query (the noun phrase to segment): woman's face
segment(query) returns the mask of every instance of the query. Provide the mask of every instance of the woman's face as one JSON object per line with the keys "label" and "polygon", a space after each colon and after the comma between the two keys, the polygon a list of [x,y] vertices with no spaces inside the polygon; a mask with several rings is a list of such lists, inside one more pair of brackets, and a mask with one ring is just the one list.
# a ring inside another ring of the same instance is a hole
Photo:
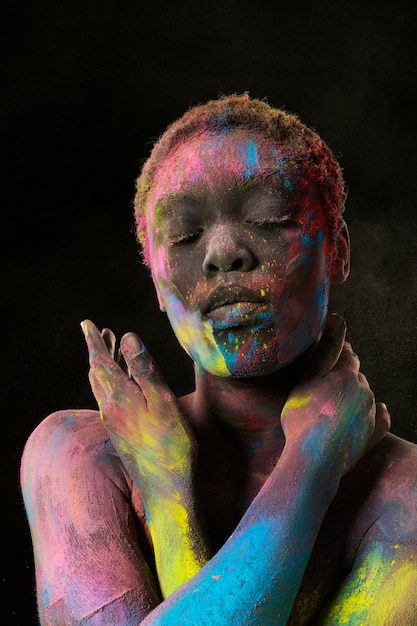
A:
{"label": "woman's face", "polygon": [[319,338],[327,314],[329,280],[326,226],[317,191],[294,167],[288,150],[254,132],[234,130],[222,135],[198,135],[179,146],[171,153],[157,173],[147,207],[147,223],[152,274],[162,309],[166,311],[179,342],[199,366],[215,375],[241,377],[269,374],[290,363]]}

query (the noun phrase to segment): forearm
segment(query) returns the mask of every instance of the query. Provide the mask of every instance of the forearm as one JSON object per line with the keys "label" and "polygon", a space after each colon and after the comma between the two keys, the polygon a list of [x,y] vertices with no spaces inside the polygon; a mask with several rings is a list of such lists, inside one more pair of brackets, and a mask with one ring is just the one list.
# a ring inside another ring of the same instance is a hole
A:
{"label": "forearm", "polygon": [[142,623],[149,625],[196,623],[209,626],[216,623],[263,625],[268,623],[285,624],[291,611],[324,516],[337,489],[339,477],[330,475],[320,464],[305,463],[302,456],[287,448],[270,478],[253,502],[234,533],[222,548],[198,573],[150,614]]}
{"label": "forearm", "polygon": [[119,446],[119,454],[132,480],[141,494],[152,539],[159,585],[164,599],[168,597],[197,573],[208,561],[211,555],[202,520],[194,493],[191,463],[183,463],[167,472],[155,472],[149,467],[145,477],[144,472],[134,455],[126,453]]}
{"label": "forearm", "polygon": [[168,489],[164,496],[158,499],[150,498],[145,504],[146,514],[154,548],[156,567],[160,586],[163,597],[167,598],[199,572],[209,560],[210,553],[202,522],[198,515],[194,499],[191,495],[191,489],[181,493],[177,491],[172,492]]}

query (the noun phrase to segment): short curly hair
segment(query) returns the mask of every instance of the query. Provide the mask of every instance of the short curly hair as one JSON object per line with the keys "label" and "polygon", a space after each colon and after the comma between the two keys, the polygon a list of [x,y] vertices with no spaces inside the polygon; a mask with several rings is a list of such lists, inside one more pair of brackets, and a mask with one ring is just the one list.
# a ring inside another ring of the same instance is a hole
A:
{"label": "short curly hair", "polygon": [[340,225],[346,196],[344,181],[341,168],[329,147],[314,130],[303,124],[297,115],[272,106],[264,100],[254,99],[245,93],[241,95],[222,96],[217,99],[190,108],[185,114],[170,125],[156,142],[136,181],[136,194],[134,200],[134,206],[137,238],[142,247],[145,264],[150,265],[148,238],[146,223],[146,205],[158,170],[163,167],[164,161],[177,146],[202,133],[221,134],[234,129],[243,129],[259,133],[267,139],[271,139],[290,150],[292,160],[312,184],[316,184],[322,199],[322,208],[327,221],[330,246],[335,242]]}

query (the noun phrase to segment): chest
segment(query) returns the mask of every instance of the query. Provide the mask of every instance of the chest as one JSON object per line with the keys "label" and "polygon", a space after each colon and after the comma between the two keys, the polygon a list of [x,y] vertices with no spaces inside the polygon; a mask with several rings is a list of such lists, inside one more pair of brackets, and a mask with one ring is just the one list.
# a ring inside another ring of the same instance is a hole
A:
{"label": "chest", "polygon": [[[369,520],[364,518],[361,498],[357,499],[342,488],[325,515],[288,622],[289,626],[313,625],[320,611],[332,598],[352,567],[359,544],[369,525]],[[249,481],[239,481],[234,474],[219,476],[219,480],[207,481],[201,494],[205,504],[204,511],[213,551],[217,551],[231,535],[263,482],[260,476],[258,486],[255,476]],[[265,541],[265,550],[273,549],[266,536]]]}
{"label": "chest", "polygon": [[290,616],[286,626],[297,626],[318,624],[321,622],[316,620],[321,610],[329,602],[350,570],[353,564],[357,546],[359,542],[352,528],[344,527],[346,535],[342,533],[340,527],[334,528],[328,519],[325,519],[314,547]]}

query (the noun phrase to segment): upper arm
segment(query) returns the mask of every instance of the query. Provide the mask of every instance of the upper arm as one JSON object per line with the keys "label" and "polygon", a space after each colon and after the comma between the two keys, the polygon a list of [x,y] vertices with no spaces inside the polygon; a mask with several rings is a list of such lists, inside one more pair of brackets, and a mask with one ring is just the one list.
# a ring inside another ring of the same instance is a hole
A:
{"label": "upper arm", "polygon": [[343,583],[336,596],[322,614],[319,623],[324,624],[341,624],[378,626],[400,624],[405,626],[417,623],[417,549],[405,546],[383,546],[379,544],[367,546],[355,563],[351,572]]}
{"label": "upper arm", "polygon": [[121,626],[139,623],[160,600],[152,575],[140,549],[129,491],[120,462],[107,440],[106,433],[96,413],[91,411],[67,411],[53,414],[41,423],[28,440],[22,460],[22,490],[33,542],[39,612],[43,624],[61,623],[74,624],[115,623]]}
{"label": "upper arm", "polygon": [[378,626],[400,624],[404,626],[417,624],[417,519],[393,505],[388,514],[380,518],[368,532],[360,545],[351,571],[343,582],[335,596],[320,616],[319,624],[342,624]]}

